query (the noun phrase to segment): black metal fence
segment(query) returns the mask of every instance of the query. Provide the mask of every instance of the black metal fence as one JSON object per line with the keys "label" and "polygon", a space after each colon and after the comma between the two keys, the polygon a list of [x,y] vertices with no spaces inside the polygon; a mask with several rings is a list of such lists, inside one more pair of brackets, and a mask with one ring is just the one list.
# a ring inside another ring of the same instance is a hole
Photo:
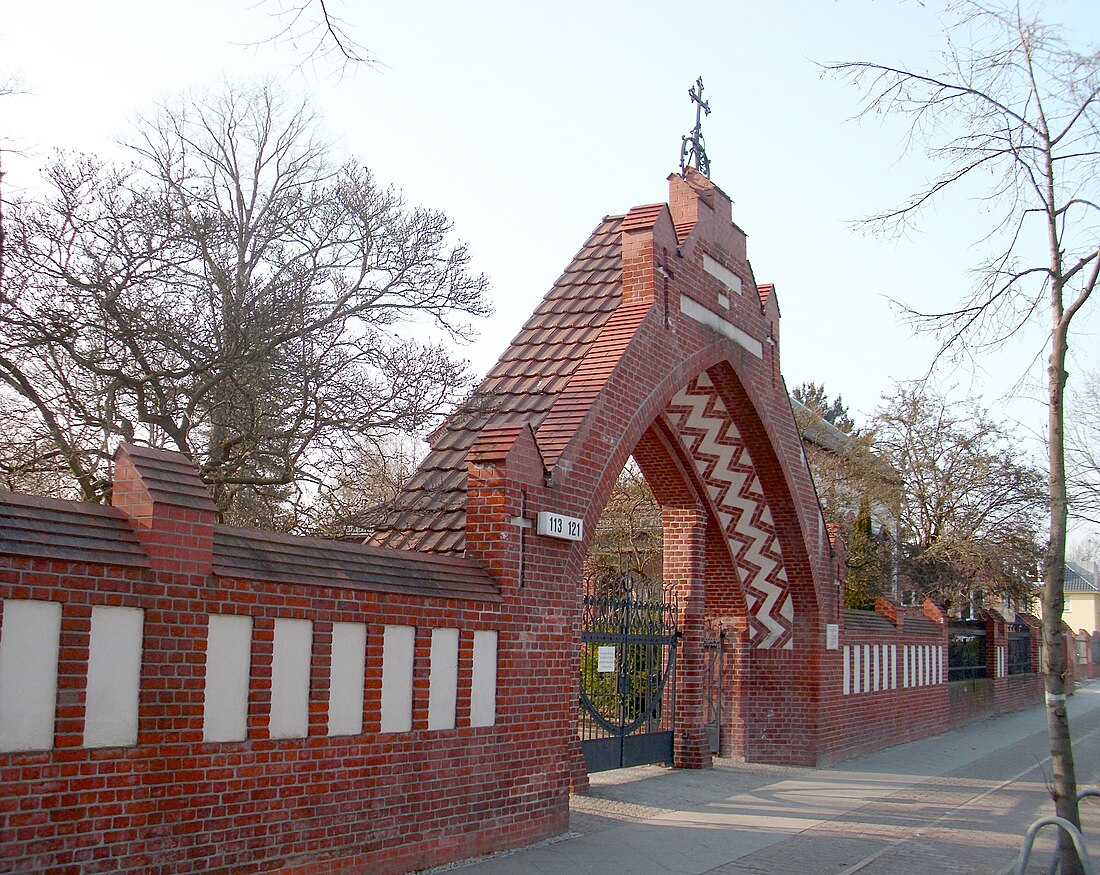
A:
{"label": "black metal fence", "polygon": [[675,709],[675,659],[679,632],[676,627],[677,607],[674,590],[657,582],[635,580],[627,576],[613,582],[590,577],[585,586],[578,729],[589,772],[640,764],[667,761],[672,759]]}
{"label": "black metal fence", "polygon": [[990,673],[986,653],[986,629],[984,621],[976,620],[953,621],[949,626],[948,655],[948,681],[955,681],[989,677]]}
{"label": "black metal fence", "polygon": [[1024,674],[1033,672],[1032,657],[1032,635],[1030,627],[1023,623],[1009,623],[1008,628],[1008,674]]}

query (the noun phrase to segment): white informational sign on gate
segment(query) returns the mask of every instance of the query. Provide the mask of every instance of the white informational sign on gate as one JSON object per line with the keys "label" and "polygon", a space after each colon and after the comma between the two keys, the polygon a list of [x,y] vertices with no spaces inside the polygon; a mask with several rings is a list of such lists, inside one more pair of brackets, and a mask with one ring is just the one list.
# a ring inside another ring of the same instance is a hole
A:
{"label": "white informational sign on gate", "polygon": [[616,646],[599,646],[597,650],[597,671],[600,673],[614,673],[616,670]]}

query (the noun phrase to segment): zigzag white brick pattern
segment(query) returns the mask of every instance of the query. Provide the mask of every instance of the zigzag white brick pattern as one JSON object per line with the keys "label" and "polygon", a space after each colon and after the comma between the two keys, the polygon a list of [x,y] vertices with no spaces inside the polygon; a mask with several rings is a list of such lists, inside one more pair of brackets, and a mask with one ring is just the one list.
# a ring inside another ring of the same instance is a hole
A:
{"label": "zigzag white brick pattern", "polygon": [[731,543],[732,551],[744,588],[750,617],[750,642],[757,648],[792,648],[793,606],[780,545],[772,517],[746,445],[710,379],[703,373],[673,398],[667,412],[668,419],[679,433],[716,508],[720,523]]}

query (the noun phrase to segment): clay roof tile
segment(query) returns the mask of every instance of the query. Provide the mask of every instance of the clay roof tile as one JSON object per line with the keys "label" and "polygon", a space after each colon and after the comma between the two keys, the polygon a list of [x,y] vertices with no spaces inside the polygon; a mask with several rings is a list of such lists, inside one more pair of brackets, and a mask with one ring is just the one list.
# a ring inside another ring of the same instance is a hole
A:
{"label": "clay roof tile", "polygon": [[[420,469],[397,498],[390,516],[370,538],[370,543],[444,553],[460,553],[464,547],[465,521],[466,452],[483,429],[525,425],[537,429],[621,302],[621,236],[623,217],[615,216],[601,222],[519,332],[468,403],[454,412],[433,435],[432,448]],[[633,222],[655,221],[664,205],[653,205],[650,220],[646,211],[635,214]]]}

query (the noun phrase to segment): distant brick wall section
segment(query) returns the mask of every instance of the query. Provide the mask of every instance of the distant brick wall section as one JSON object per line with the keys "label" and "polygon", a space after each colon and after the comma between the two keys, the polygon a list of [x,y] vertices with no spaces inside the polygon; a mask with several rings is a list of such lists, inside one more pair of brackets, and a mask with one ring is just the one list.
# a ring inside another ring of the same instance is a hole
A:
{"label": "distant brick wall section", "polygon": [[1100,676],[1100,632],[1091,632],[1085,629],[1080,629],[1075,632],[1070,631],[1066,633],[1069,642],[1068,653],[1070,658],[1066,663],[1072,667],[1072,674],[1078,682]]}
{"label": "distant brick wall section", "polygon": [[[529,703],[498,691],[512,687],[517,620],[495,584],[472,562],[246,532],[215,525],[212,505],[187,495],[185,478],[193,472],[184,458],[125,446],[117,458],[116,509],[16,497],[0,501],[0,607],[16,623],[38,615],[36,630],[58,618],[56,647],[39,664],[42,676],[56,684],[56,695],[47,690],[45,730],[19,739],[4,731],[13,703],[0,696],[0,781],[0,856],[13,871],[198,872],[202,871],[403,872],[542,838],[566,829],[568,777],[555,741],[531,731]],[[382,695],[386,629],[410,629],[407,727],[384,733]],[[298,583],[228,573],[247,562],[274,568],[280,549],[297,546]],[[124,706],[117,726],[104,704],[132,701],[127,673],[136,622],[140,652],[133,738]],[[0,625],[0,683],[6,662],[44,643],[21,641],[17,625]],[[420,574],[417,586],[368,574],[362,567],[389,559]],[[222,657],[211,654],[209,631],[220,619],[245,621],[224,625]],[[244,698],[220,675],[243,666]],[[241,725],[212,711],[241,706]],[[173,477],[184,480],[184,501],[171,501]],[[329,583],[309,579],[309,567],[324,565]],[[105,679],[104,658],[114,658],[117,677]],[[342,718],[330,709],[334,697],[342,703]],[[99,561],[78,561],[80,551]]]}
{"label": "distant brick wall section", "polygon": [[995,612],[986,612],[988,678],[950,682],[948,672],[948,621],[943,611],[928,599],[921,608],[904,608],[880,595],[874,612],[849,610],[842,613],[838,651],[826,651],[828,682],[822,712],[827,728],[823,742],[822,761],[829,761],[961,726],[974,720],[1027,707],[1042,701],[1042,677],[1037,673],[1039,647],[1038,620],[1021,615],[1030,627],[1031,672],[1008,674],[1006,620]]}

